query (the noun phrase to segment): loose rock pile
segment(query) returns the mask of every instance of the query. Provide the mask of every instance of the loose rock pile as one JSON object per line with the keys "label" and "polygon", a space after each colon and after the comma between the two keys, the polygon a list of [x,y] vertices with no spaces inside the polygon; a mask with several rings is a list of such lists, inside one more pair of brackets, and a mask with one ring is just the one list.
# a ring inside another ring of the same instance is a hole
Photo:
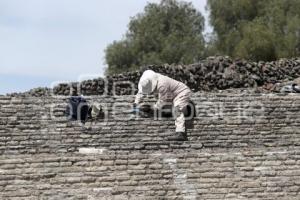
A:
{"label": "loose rock pile", "polygon": [[278,92],[274,88],[275,84],[291,81],[299,77],[300,77],[300,58],[286,59],[282,59],[277,61],[267,62],[251,62],[244,60],[234,60],[228,57],[209,57],[201,62],[194,64],[185,66],[181,65],[153,65],[142,67],[139,71],[131,72],[90,80],[83,81],[79,83],[76,82],[59,84],[51,90],[48,88],[37,88],[21,94],[13,93],[12,96],[22,95],[35,96],[42,96],[50,94],[59,95],[76,95],[80,94],[87,95],[127,95],[136,93],[139,79],[142,73],[146,69],[151,69],[157,72],[168,76],[185,83],[195,92],[198,91],[209,91],[222,90],[234,88],[258,88],[257,91]]}

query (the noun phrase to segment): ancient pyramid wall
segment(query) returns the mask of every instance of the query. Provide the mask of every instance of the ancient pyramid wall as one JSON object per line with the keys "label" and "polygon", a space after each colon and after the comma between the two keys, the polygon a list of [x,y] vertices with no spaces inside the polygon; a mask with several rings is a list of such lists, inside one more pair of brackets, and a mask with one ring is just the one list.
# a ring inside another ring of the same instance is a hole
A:
{"label": "ancient pyramid wall", "polygon": [[[77,122],[68,122],[63,113],[66,103],[66,97],[22,97],[0,96],[0,199],[68,199],[77,200],[106,199],[273,199],[300,199],[300,96],[296,94],[281,95],[275,94],[235,94],[223,92],[219,93],[195,93],[193,99],[196,103],[197,115],[188,131],[189,142],[167,141],[166,137],[172,134],[175,128],[173,119],[153,119],[133,117],[128,111],[134,96],[88,96],[89,103],[99,103],[105,108],[106,118],[87,123],[83,126]],[[153,103],[154,99],[149,98],[147,103]]]}

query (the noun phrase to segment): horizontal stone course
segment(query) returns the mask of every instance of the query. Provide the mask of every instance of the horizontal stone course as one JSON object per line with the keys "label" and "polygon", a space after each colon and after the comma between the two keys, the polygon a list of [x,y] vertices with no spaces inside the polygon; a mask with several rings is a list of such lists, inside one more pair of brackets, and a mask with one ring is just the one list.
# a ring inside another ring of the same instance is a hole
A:
{"label": "horizontal stone course", "polygon": [[[0,155],[0,167],[1,187],[0,196],[5,199],[16,199],[29,196],[34,199],[52,198],[56,195],[68,199],[88,199],[92,197],[96,198],[112,198],[116,195],[121,195],[129,199],[141,199],[148,198],[157,199],[163,197],[185,198],[189,196],[194,199],[209,199],[213,197],[217,199],[222,199],[226,196],[231,199],[261,199],[267,197],[278,199],[283,196],[287,198],[297,197],[299,193],[300,166],[297,162],[300,152],[300,148],[253,148],[249,149],[229,150],[205,149],[188,153],[150,154],[141,154],[137,152],[132,152],[128,154],[103,154],[85,155],[77,153],[54,154],[18,155]],[[14,164],[16,168],[5,167],[9,164]],[[279,155],[282,160],[272,160]],[[290,161],[289,165],[285,165],[283,161]],[[134,158],[137,162],[128,162]]]}
{"label": "horizontal stone course", "polygon": [[[16,107],[15,103],[19,104],[24,100],[15,98],[9,98],[6,104],[2,105],[0,121],[2,125],[0,141],[4,144],[0,148],[0,152],[7,154],[48,152],[49,153],[78,151],[79,147],[87,145],[106,148],[113,151],[120,150],[136,150],[147,151],[164,149],[168,151],[174,149],[197,149],[203,146],[209,148],[221,148],[267,146],[299,146],[300,105],[299,95],[274,95],[228,94],[230,95],[212,93],[208,94],[195,93],[193,97],[197,110],[197,115],[192,124],[192,128],[188,129],[189,142],[177,145],[176,142],[167,142],[165,138],[174,133],[174,119],[164,119],[158,120],[132,117],[128,112],[131,108],[132,96],[125,96],[118,98],[110,98],[111,104],[103,103],[102,97],[87,97],[90,103],[100,103],[107,111],[107,119],[91,122],[87,122],[85,126],[81,126],[78,122],[68,122],[63,114],[66,104],[66,98],[26,98],[26,102],[32,102],[26,107]],[[124,107],[114,107],[112,101],[123,103]],[[146,101],[151,104],[155,103],[153,97]],[[10,110],[19,110],[13,112]]]}

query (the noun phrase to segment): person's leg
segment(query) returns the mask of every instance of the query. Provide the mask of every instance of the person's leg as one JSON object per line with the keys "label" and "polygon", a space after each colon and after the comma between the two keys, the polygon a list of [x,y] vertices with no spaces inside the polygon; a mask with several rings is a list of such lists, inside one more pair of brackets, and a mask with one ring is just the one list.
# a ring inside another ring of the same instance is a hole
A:
{"label": "person's leg", "polygon": [[185,132],[185,115],[187,112],[187,105],[189,104],[191,93],[190,91],[187,91],[174,99],[175,115],[175,120],[176,132]]}
{"label": "person's leg", "polygon": [[184,112],[185,114],[184,109],[187,107],[181,108],[178,106],[176,107],[175,108],[175,122],[176,132],[185,132],[185,116]]}
{"label": "person's leg", "polygon": [[186,106],[188,105],[190,98],[190,92],[186,92],[175,98],[173,102],[175,110],[175,120],[176,132],[174,136],[169,138],[171,140],[187,140],[187,138],[185,126],[185,118]]}
{"label": "person's leg", "polygon": [[169,140],[185,141],[187,140],[187,136],[185,130],[185,118],[183,110],[181,109],[177,106],[176,108],[175,106],[175,114],[174,112],[176,130],[175,134],[174,134],[167,139]]}

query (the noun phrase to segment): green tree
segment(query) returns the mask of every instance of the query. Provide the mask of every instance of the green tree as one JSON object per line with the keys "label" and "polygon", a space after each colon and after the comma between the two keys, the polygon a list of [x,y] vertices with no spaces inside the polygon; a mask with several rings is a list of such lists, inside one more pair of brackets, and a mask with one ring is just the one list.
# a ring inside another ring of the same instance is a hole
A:
{"label": "green tree", "polygon": [[115,41],[106,48],[105,53],[105,57],[108,67],[106,72],[109,74],[132,70],[143,65],[152,64],[174,63],[179,64],[186,64],[195,62],[203,58],[205,45],[202,33],[204,28],[204,18],[199,11],[198,12],[191,3],[182,2],[175,0],[162,0],[159,4],[153,3],[148,3],[143,12],[132,18],[128,26],[128,30],[123,40],[119,41]]}
{"label": "green tree", "polygon": [[241,28],[241,38],[234,49],[233,55],[238,57],[253,60],[272,60],[276,58],[275,45],[276,41],[274,35],[270,29],[262,23],[255,21],[253,21]]}
{"label": "green tree", "polygon": [[234,0],[208,0],[208,9],[210,12],[210,21],[217,36],[216,44],[217,48],[224,54],[234,57],[240,57],[255,60],[274,60],[283,57],[290,57],[299,56],[300,50],[299,46],[300,30],[300,16],[299,12],[300,8],[300,0]]}

